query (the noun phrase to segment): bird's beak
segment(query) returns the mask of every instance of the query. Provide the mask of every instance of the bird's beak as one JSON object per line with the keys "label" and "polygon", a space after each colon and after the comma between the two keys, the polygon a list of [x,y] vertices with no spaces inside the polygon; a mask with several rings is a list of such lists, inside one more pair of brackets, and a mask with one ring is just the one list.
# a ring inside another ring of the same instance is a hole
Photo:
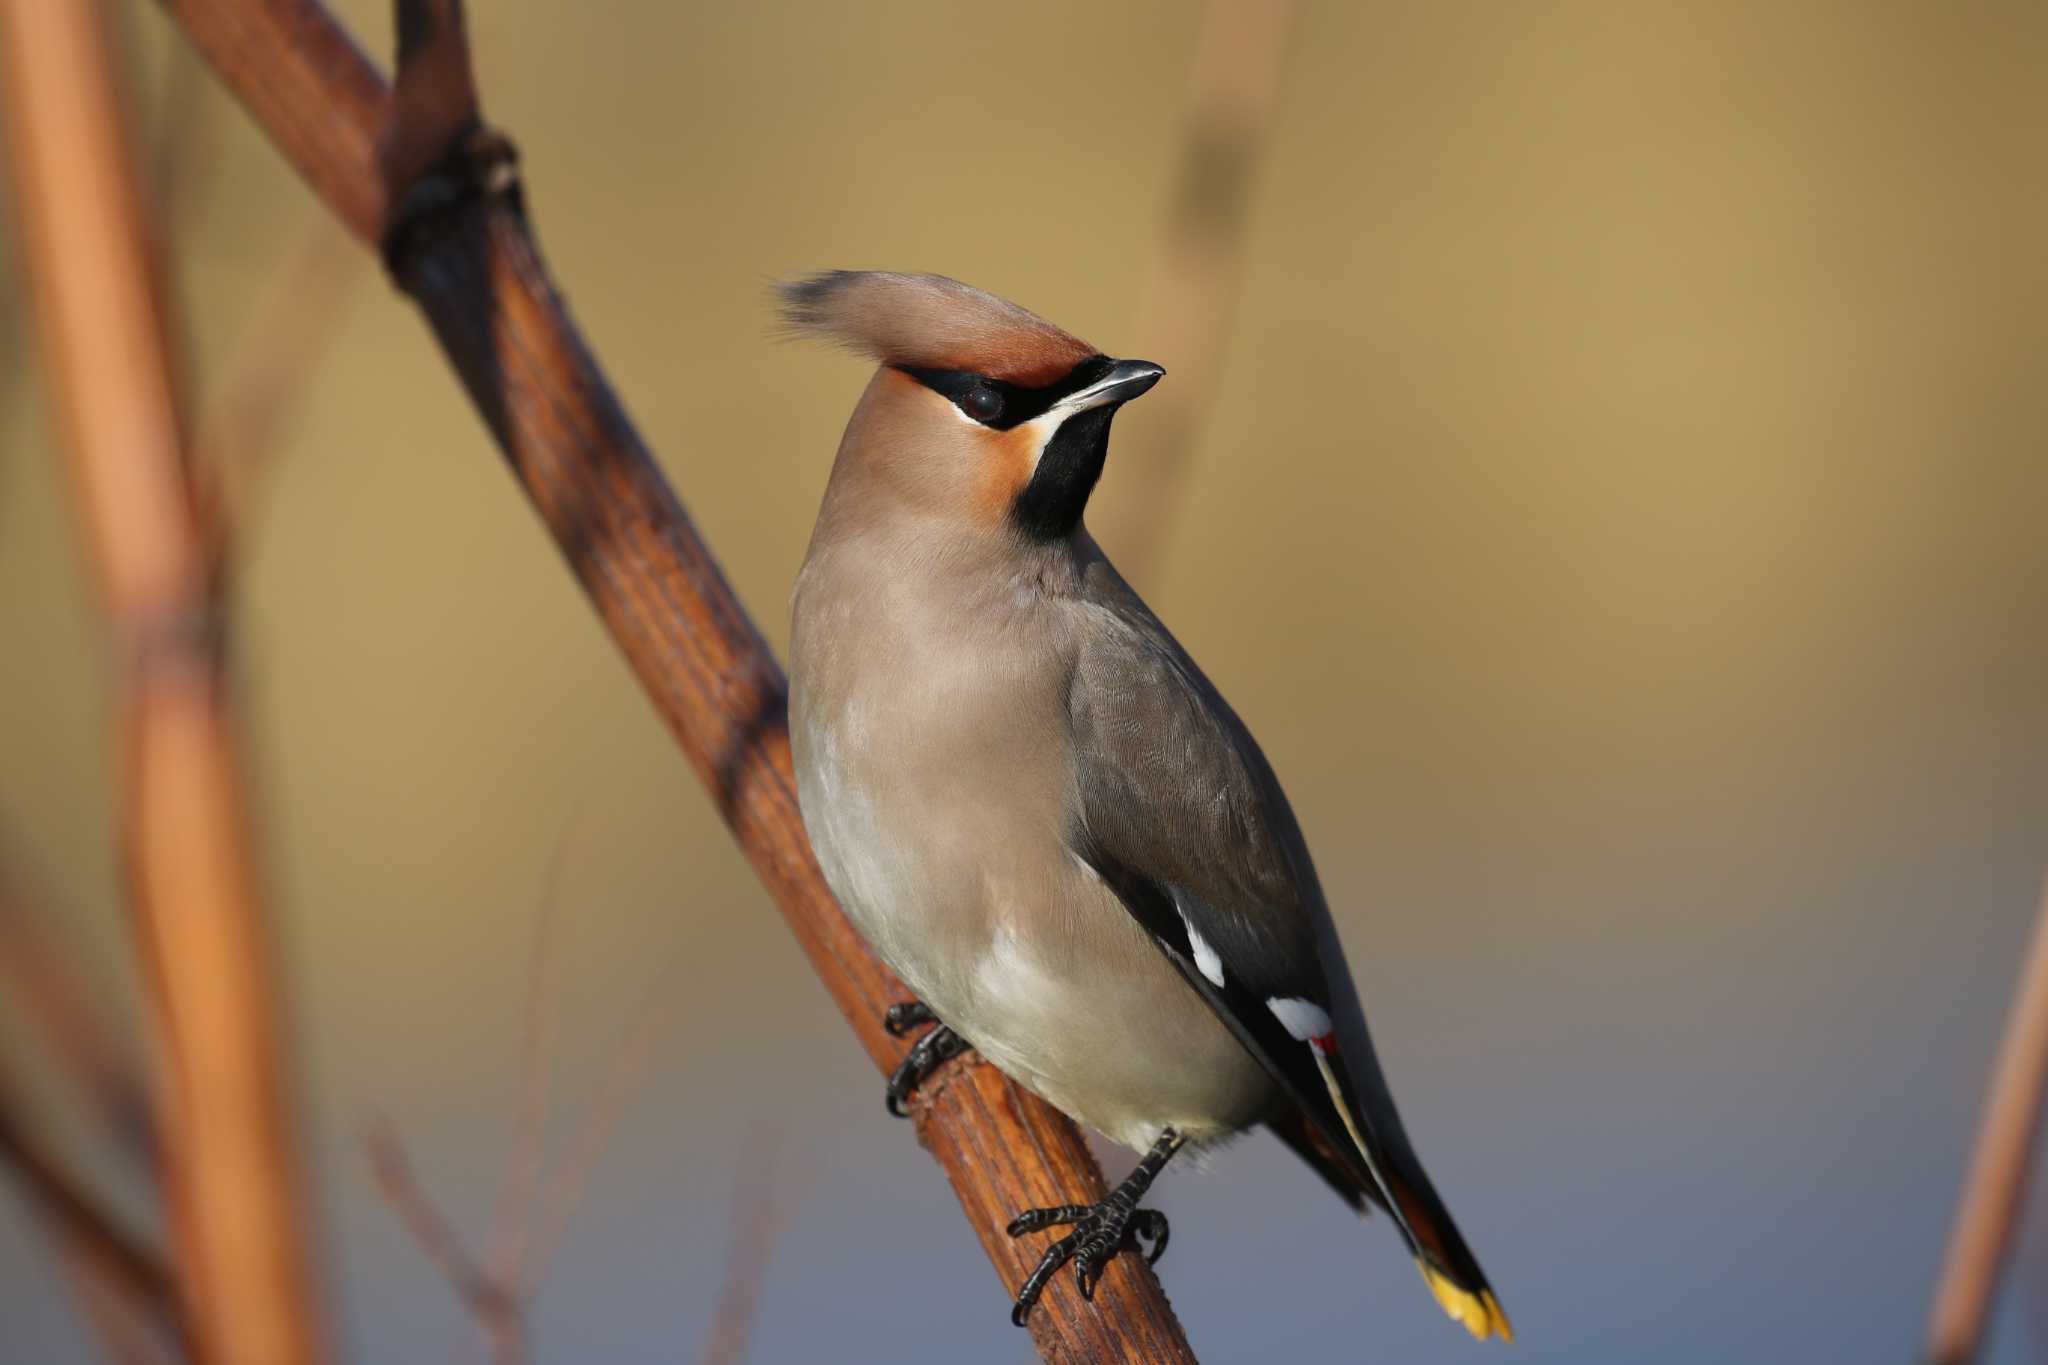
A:
{"label": "bird's beak", "polygon": [[1071,413],[1125,402],[1140,396],[1154,386],[1165,373],[1164,368],[1147,360],[1123,360],[1115,363],[1107,373],[1093,384],[1076,392],[1058,405]]}

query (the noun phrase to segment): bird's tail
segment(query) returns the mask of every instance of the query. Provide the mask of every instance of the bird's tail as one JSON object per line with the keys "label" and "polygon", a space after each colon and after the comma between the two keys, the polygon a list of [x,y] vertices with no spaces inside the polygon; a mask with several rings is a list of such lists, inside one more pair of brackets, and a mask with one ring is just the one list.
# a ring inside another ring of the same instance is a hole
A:
{"label": "bird's tail", "polygon": [[[1446,1217],[1427,1234],[1413,1224],[1413,1214],[1406,1215],[1415,1231],[1415,1260],[1424,1281],[1444,1311],[1480,1341],[1495,1336],[1505,1342],[1513,1342],[1512,1325],[1452,1222]],[[1397,1202],[1404,1196],[1396,1191]]]}
{"label": "bird's tail", "polygon": [[1372,1180],[1365,1192],[1386,1209],[1402,1234],[1426,1284],[1444,1311],[1478,1339],[1513,1340],[1512,1327],[1472,1253],[1410,1145],[1369,1046],[1362,1060],[1347,1057],[1347,1067],[1319,1048],[1316,1053],[1319,1068]]}

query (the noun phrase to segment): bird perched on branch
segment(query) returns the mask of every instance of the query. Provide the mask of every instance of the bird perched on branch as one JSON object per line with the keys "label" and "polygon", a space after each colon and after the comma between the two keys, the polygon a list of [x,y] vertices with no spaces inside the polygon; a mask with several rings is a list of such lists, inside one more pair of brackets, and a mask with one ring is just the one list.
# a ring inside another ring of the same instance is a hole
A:
{"label": "bird perched on branch", "polygon": [[1061,1110],[1146,1156],[1103,1203],[1022,1211],[1012,1236],[1068,1225],[1018,1292],[1012,1318],[1021,1323],[1053,1275],[1070,1260],[1084,1296],[1120,1250],[1162,1251],[1167,1223],[1139,1200],[1173,1154],[1266,1123],[1355,1207],[1386,1210],[1441,1306],[1477,1337],[1510,1337],[1509,1321],[1414,1153],[1389,1093],[1302,835],[1272,770],[1240,719],[1087,534],[1082,514],[1104,465],[1113,415],[1160,380],[1159,365],[1112,358],[1025,309],[946,277],[919,274],[831,271],[781,288],[784,321],[879,362],[845,430],[794,596],[790,728],[802,815],[828,882],[860,932],[919,998],[890,1011],[893,1033],[930,1023],[888,1086],[894,1111],[932,1068],[968,1046]]}

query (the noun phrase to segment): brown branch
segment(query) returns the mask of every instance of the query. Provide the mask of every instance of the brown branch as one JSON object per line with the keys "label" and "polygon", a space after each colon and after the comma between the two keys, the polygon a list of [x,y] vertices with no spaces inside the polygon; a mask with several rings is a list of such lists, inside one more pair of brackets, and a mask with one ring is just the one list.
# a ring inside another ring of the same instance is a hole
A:
{"label": "brown branch", "polygon": [[391,90],[389,115],[380,146],[381,171],[393,202],[425,178],[432,165],[477,124],[480,113],[469,48],[465,12],[461,0],[396,0],[397,74]]}
{"label": "brown branch", "polygon": [[1206,0],[1188,83],[1182,140],[1168,210],[1142,286],[1134,335],[1145,338],[1146,356],[1165,366],[1174,378],[1121,425],[1113,472],[1091,506],[1090,525],[1125,575],[1143,586],[1180,502],[1187,461],[1222,375],[1241,277],[1251,205],[1300,5],[1299,0]]}
{"label": "brown branch", "polygon": [[118,1224],[74,1175],[34,1143],[5,1099],[0,1096],[0,1165],[13,1172],[30,1202],[52,1230],[81,1282],[107,1295],[120,1308],[150,1322],[179,1341],[185,1337],[184,1317],[176,1284],[157,1256]]}
{"label": "brown branch", "polygon": [[212,569],[194,503],[166,300],[121,99],[106,14],[97,1],[0,0],[15,196],[38,302],[49,380],[59,402],[80,515],[113,631],[121,675],[117,710],[125,777],[123,839],[139,936],[165,1069],[167,1184],[181,1276],[202,1358],[225,1365],[307,1365],[322,1358],[302,1207],[283,1095],[279,1034],[236,744],[220,661]]}
{"label": "brown branch", "polygon": [[[415,298],[562,551],[872,1060],[886,1071],[904,1050],[879,1024],[885,1008],[908,994],[861,942],[826,890],[802,829],[791,778],[783,674],[662,476],[568,315],[536,250],[500,144],[473,142],[471,158],[444,159],[434,195],[385,188],[376,153],[391,103],[384,82],[315,0],[161,0],[235,93],[344,222],[364,241],[388,245],[401,286]],[[1023,1280],[1038,1247],[1005,1237],[1002,1225],[1021,1207],[1103,1197],[1102,1176],[1072,1124],[985,1065],[968,1065],[918,1109],[920,1135],[946,1172],[1007,1290]],[[1117,1257],[1089,1306],[1062,1280],[1031,1319],[1040,1353],[1059,1361],[1191,1361],[1193,1357],[1152,1274],[1135,1257]],[[386,225],[386,204],[407,203],[406,220]]]}
{"label": "brown branch", "polygon": [[2048,1089],[2048,888],[2044,888],[2040,911],[1988,1089],[1976,1150],[1964,1187],[1931,1314],[1926,1357],[1934,1365],[1961,1365],[1975,1358],[2025,1195],[2038,1132],[2044,1089]]}

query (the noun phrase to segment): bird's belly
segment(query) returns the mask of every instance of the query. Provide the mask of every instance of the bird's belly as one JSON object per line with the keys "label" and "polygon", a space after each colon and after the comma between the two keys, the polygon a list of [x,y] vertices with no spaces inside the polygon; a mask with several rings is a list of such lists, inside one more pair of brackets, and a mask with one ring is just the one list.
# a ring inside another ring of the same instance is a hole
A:
{"label": "bird's belly", "polygon": [[934,1005],[941,1018],[966,1021],[955,1026],[994,1064],[1071,1116],[1126,1146],[1143,1151],[1167,1126],[1196,1141],[1226,1136],[1268,1116],[1279,1100],[1270,1078],[1105,888],[1102,902],[1088,896],[1081,913],[1115,915],[1116,932],[1093,936],[1088,959],[1079,960],[1060,943],[1045,944],[1010,923],[999,924],[980,959],[971,996],[952,1013]]}
{"label": "bird's belly", "polygon": [[1169,1125],[1195,1141],[1222,1136],[1262,1119],[1278,1101],[1272,1082],[1093,871],[1077,861],[1049,829],[1034,833],[1029,821],[985,820],[991,807],[929,809],[877,785],[863,786],[828,766],[818,745],[799,762],[799,798],[822,869],[851,921],[907,986],[992,1063],[1069,1115],[1121,1143],[1143,1150]]}

